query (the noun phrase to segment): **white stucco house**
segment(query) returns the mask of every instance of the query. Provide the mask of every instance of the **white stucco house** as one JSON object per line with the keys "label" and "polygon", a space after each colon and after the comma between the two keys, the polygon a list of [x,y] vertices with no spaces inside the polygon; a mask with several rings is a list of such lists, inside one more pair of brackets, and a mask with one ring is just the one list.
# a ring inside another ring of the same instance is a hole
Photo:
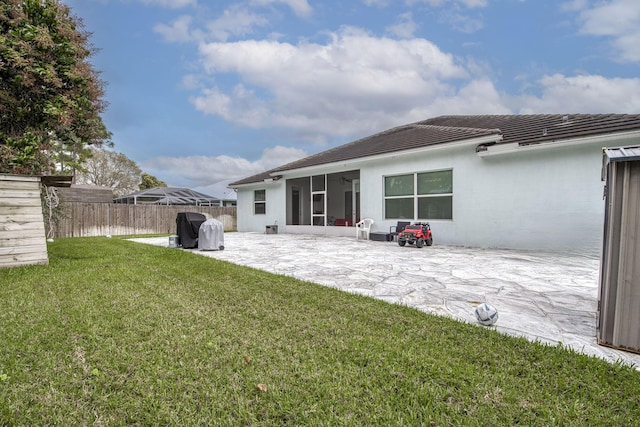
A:
{"label": "white stucco house", "polygon": [[355,236],[354,223],[363,218],[374,219],[372,231],[385,233],[399,221],[427,221],[431,224],[435,243],[479,247],[556,250],[597,253],[601,250],[604,212],[602,170],[603,147],[634,145],[640,144],[640,115],[614,114],[552,114],[548,115],[508,115],[442,116],[393,128],[232,183],[228,186],[237,191],[237,231],[265,232],[267,226],[277,225],[278,233],[301,233]]}

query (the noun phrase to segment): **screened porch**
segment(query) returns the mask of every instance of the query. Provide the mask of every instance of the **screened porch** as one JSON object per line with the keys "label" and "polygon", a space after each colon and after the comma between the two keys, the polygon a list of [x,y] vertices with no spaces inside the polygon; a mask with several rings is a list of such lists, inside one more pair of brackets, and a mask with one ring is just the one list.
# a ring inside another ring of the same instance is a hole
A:
{"label": "screened porch", "polygon": [[337,227],[353,227],[356,222],[360,220],[360,170],[353,170],[344,172],[329,174],[322,174],[290,179],[286,180],[286,220],[288,226]]}

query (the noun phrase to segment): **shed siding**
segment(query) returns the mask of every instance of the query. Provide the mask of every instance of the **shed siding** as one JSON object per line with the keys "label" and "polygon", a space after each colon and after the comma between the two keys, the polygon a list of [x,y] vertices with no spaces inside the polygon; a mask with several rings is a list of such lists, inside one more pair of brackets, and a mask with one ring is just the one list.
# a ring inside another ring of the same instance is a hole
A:
{"label": "shed siding", "polygon": [[22,177],[10,175],[0,175],[0,268],[39,264],[48,264],[46,241],[40,194],[40,179],[33,177]]}
{"label": "shed siding", "polygon": [[[611,161],[607,168],[607,184],[605,234],[601,263],[598,323],[597,337],[600,344],[640,353],[640,309],[640,265],[638,261],[640,254],[640,156],[618,156],[611,150],[606,150],[606,154],[612,154]],[[639,148],[636,154],[640,154]]]}

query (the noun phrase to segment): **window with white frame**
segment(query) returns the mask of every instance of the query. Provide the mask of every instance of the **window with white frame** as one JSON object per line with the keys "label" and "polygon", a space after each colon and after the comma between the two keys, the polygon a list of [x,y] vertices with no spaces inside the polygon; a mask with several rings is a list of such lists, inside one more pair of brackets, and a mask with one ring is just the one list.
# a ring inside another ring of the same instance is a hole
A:
{"label": "window with white frame", "polygon": [[422,220],[445,219],[452,219],[453,177],[452,170],[444,170],[440,171],[424,172],[384,177],[384,189],[385,219],[414,219]]}
{"label": "window with white frame", "polygon": [[266,214],[266,190],[262,189],[263,190],[254,190],[254,214],[257,215],[262,214]]}

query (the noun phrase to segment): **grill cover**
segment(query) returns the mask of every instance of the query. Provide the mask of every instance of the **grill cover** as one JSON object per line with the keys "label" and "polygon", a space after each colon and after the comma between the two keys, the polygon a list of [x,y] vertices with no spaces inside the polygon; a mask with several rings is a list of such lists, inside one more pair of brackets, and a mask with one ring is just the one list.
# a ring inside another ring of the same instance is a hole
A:
{"label": "grill cover", "polygon": [[176,222],[177,228],[178,244],[186,249],[195,248],[197,247],[198,235],[199,229],[202,223],[206,221],[205,215],[199,213],[189,212],[181,212],[177,214]]}
{"label": "grill cover", "polygon": [[198,236],[198,250],[224,250],[224,230],[222,222],[215,219],[208,219],[200,225]]}

